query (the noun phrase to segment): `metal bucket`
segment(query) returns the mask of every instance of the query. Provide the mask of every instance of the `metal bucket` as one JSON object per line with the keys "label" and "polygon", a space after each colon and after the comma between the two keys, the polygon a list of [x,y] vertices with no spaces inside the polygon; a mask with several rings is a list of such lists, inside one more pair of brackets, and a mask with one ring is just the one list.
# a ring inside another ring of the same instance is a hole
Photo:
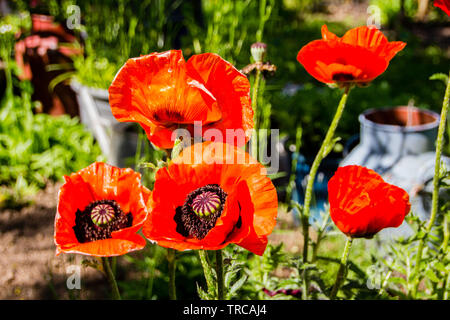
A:
{"label": "metal bucket", "polygon": [[133,130],[134,124],[118,122],[114,117],[111,111],[108,98],[108,91],[106,90],[87,87],[73,80],[71,84],[72,89],[76,92],[78,103],[80,107],[80,120],[93,135],[99,144],[102,151],[111,165],[122,167],[128,166],[126,160],[134,156],[136,151],[138,138],[138,133]]}

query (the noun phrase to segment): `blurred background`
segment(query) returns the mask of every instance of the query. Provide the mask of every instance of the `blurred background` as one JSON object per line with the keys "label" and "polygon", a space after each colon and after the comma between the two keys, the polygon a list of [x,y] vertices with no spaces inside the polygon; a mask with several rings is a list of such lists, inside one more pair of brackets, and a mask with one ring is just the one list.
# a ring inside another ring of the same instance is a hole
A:
{"label": "blurred background", "polygon": [[[384,140],[385,125],[398,126],[402,136],[396,155],[380,153],[369,165],[405,187],[409,192],[419,185],[424,191],[427,177],[405,178],[404,165],[408,162],[407,175],[432,160],[438,117],[442,104],[444,83],[428,80],[433,73],[447,73],[450,65],[450,20],[428,0],[328,0],[250,0],[236,1],[214,0],[169,1],[165,0],[119,1],[48,0],[14,1],[0,0],[0,249],[1,255],[0,298],[73,298],[73,292],[64,290],[65,267],[80,257],[54,258],[53,225],[58,190],[64,175],[78,170],[97,160],[103,160],[119,166],[129,166],[139,170],[139,162],[160,160],[162,152],[151,147],[139,126],[116,122],[109,110],[107,90],[116,73],[128,58],[171,49],[182,49],[185,57],[206,52],[217,53],[241,70],[253,63],[249,47],[256,42],[267,43],[266,63],[276,67],[276,72],[265,73],[258,101],[257,121],[261,129],[279,128],[281,141],[277,147],[280,157],[280,173],[273,177],[287,212],[291,198],[302,203],[302,187],[311,162],[319,148],[340,97],[340,93],[313,79],[295,59],[302,45],[321,37],[321,26],[326,23],[329,29],[341,37],[349,28],[369,24],[377,24],[390,41],[402,40],[408,44],[391,62],[389,68],[368,87],[353,90],[337,132],[341,139],[322,166],[315,186],[317,218],[326,206],[326,183],[341,161],[364,164],[359,146],[376,142],[361,139],[366,121],[380,125],[379,131],[367,133]],[[150,289],[164,282],[165,272],[155,266],[162,255],[154,252],[149,259],[140,262],[132,256],[126,262],[135,269],[136,282],[145,288],[147,298],[165,298]],[[295,211],[280,217],[279,228],[293,231],[275,233],[272,240],[276,243],[284,243],[292,253],[299,250]],[[93,288],[103,281],[92,271],[87,278]],[[141,170],[147,185],[151,187],[154,172]],[[153,283],[147,271],[142,276],[142,269],[161,275]],[[184,277],[199,278],[200,272],[186,271]],[[366,114],[367,110],[389,110],[382,114]],[[450,147],[447,131],[445,153],[450,156]],[[394,108],[400,106],[409,106],[404,113]],[[130,288],[129,297],[136,298],[138,294]],[[186,297],[196,289],[186,288]],[[393,142],[392,137],[387,135],[385,143]],[[411,140],[402,138],[413,132]],[[249,72],[249,78],[252,83],[255,76]],[[375,149],[383,149],[378,140]],[[409,115],[416,120],[408,124]],[[92,291],[86,297],[96,297]],[[423,146],[416,150],[410,146]]]}

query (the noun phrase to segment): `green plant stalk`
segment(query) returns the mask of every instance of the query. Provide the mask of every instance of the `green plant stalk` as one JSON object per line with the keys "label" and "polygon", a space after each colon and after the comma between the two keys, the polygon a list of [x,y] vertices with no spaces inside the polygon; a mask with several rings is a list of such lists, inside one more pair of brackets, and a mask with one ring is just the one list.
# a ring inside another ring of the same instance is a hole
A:
{"label": "green plant stalk", "polygon": [[168,268],[169,276],[169,286],[168,284],[169,298],[171,300],[176,300],[176,288],[175,284],[176,268],[176,252],[174,249],[168,248],[167,251]]}
{"label": "green plant stalk", "polygon": [[[291,171],[291,173],[289,179],[289,181],[286,192],[286,201],[289,206],[290,206],[292,194],[295,184],[296,171],[298,162],[298,156],[292,160]],[[296,134],[295,151],[298,155],[300,151],[302,134],[302,127],[297,127]]]}
{"label": "green plant stalk", "polygon": [[257,133],[259,128],[257,106],[258,91],[260,82],[261,75],[261,71],[257,68],[253,87],[252,98],[252,107],[254,114],[253,116],[254,124],[253,132],[251,142],[251,155],[256,159],[258,159],[258,142],[257,144],[258,137]]}
{"label": "green plant stalk", "polygon": [[223,262],[222,251],[220,250],[216,250],[216,264],[217,284],[217,296],[218,300],[224,300],[225,294],[224,281]]}
{"label": "green plant stalk", "polygon": [[449,78],[447,82],[440,119],[436,144],[435,169],[433,180],[432,205],[430,218],[426,227],[424,236],[419,243],[413,275],[417,277],[413,290],[412,297],[415,299],[417,292],[420,281],[420,277],[418,277],[424,246],[430,232],[435,222],[438,213],[439,191],[441,161],[441,157],[443,146],[444,135],[449,104],[450,96],[450,72],[449,74]]}
{"label": "green plant stalk", "polygon": [[444,291],[443,300],[449,300],[450,288],[450,273],[448,273],[447,276],[447,280],[444,287]]}
{"label": "green plant stalk", "polygon": [[205,278],[207,285],[209,295],[210,294],[214,292],[214,279],[212,270],[207,257],[207,251],[203,250],[198,250],[199,255],[201,264],[204,272]]}
{"label": "green plant stalk", "polygon": [[301,216],[302,214],[303,237],[304,241],[303,248],[303,262],[306,263],[308,259],[309,231],[309,220],[310,208],[312,197],[314,183],[316,174],[321,163],[323,159],[326,154],[327,148],[329,148],[333,138],[340,119],[344,110],[349,93],[351,87],[347,87],[343,95],[342,96],[335,114],[333,119],[328,130],[324,140],[314,160],[309,173],[307,185],[305,195],[304,205]]}
{"label": "green plant stalk", "polygon": [[111,287],[113,299],[116,300],[121,300],[121,298],[119,290],[110,264],[109,259],[108,257],[102,257],[101,259],[102,261],[103,269],[107,277],[109,283]]}
{"label": "green plant stalk", "polygon": [[340,265],[337,275],[335,283],[333,287],[330,295],[330,299],[334,300],[339,290],[341,285],[346,278],[347,272],[347,263],[349,255],[353,240],[353,238],[348,238],[345,245],[343,253],[341,258]]}
{"label": "green plant stalk", "polygon": [[[444,227],[443,225],[444,231],[444,238],[442,244],[442,252],[447,253],[448,248],[448,244],[450,236],[449,223],[448,219],[448,215],[447,214],[444,218]],[[449,296],[450,288],[447,287],[449,287],[450,279],[450,272],[445,272],[444,276],[443,277],[443,283],[442,287],[443,293],[443,300],[448,300]]]}
{"label": "green plant stalk", "polygon": [[142,150],[142,145],[144,137],[144,133],[140,130],[138,134],[138,138],[136,150],[135,155],[134,163],[135,167],[135,170],[136,172],[139,168],[139,161],[141,160]]}
{"label": "green plant stalk", "polygon": [[2,48],[1,53],[1,57],[4,62],[5,67],[4,68],[4,69],[6,84],[5,96],[10,97],[13,95],[13,87],[11,69],[10,63],[9,52],[8,50]]}
{"label": "green plant stalk", "polygon": [[260,0],[259,5],[259,25],[258,29],[256,33],[256,40],[261,43],[263,35],[266,22],[267,22],[270,17],[273,7],[274,4],[272,0],[268,6],[266,1],[267,0]]}
{"label": "green plant stalk", "polygon": [[321,242],[325,237],[325,230],[327,226],[328,222],[328,221],[330,218],[330,213],[328,209],[327,215],[324,217],[323,222],[317,234],[317,240],[311,245],[313,246],[311,262],[313,263],[316,261],[317,257],[317,255]]}

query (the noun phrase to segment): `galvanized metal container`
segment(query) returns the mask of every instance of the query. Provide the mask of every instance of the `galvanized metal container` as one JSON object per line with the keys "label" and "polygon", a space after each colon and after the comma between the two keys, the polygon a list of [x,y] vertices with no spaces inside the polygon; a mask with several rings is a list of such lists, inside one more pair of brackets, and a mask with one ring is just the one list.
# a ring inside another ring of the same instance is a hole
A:
{"label": "galvanized metal container", "polygon": [[105,155],[109,163],[114,166],[123,167],[127,166],[126,160],[134,156],[136,150],[138,138],[138,134],[131,129],[136,124],[118,122],[113,115],[109,103],[107,90],[92,88],[82,85],[76,81],[72,81],[71,86],[77,96],[78,103],[80,107],[80,120],[93,135],[99,144],[103,154]]}

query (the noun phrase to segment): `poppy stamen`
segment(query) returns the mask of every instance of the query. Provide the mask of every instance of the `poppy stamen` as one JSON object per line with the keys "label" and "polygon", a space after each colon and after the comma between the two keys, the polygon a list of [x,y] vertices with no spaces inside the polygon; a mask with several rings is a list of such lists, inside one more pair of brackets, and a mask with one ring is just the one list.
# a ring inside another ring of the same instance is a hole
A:
{"label": "poppy stamen", "polygon": [[133,218],[131,213],[125,214],[121,209],[118,203],[113,200],[102,200],[98,201],[95,201],[91,203],[82,211],[78,209],[76,213],[74,230],[77,240],[81,243],[90,242],[98,240],[110,239],[112,232],[120,230],[132,226],[132,222]]}
{"label": "poppy stamen", "polygon": [[355,80],[355,76],[349,73],[334,73],[332,77],[333,80],[339,82],[347,82]]}
{"label": "poppy stamen", "polygon": [[215,225],[217,220],[223,212],[227,194],[218,184],[209,184],[195,190],[188,195],[183,206],[177,208],[177,212],[175,219],[178,225],[177,229],[182,235],[195,237],[201,241]]}

